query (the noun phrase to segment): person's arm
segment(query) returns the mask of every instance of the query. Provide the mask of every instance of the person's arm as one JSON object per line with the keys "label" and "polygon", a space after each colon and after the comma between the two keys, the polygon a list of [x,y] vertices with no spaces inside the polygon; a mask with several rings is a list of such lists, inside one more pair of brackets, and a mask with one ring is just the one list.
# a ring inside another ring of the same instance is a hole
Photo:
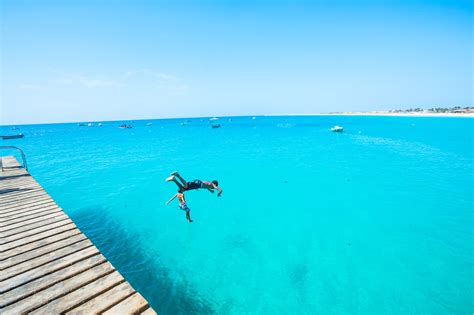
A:
{"label": "person's arm", "polygon": [[178,193],[176,194],[170,199],[164,204],[167,205],[172,201],[178,196]]}
{"label": "person's arm", "polygon": [[219,191],[218,195],[216,196],[220,197],[222,193],[222,190],[217,186],[213,184],[212,184],[215,189]]}

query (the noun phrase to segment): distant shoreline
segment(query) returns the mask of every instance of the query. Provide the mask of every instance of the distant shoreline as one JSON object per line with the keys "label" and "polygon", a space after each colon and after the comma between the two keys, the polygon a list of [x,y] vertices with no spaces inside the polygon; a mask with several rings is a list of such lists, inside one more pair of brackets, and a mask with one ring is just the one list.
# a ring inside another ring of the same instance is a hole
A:
{"label": "distant shoreline", "polygon": [[339,113],[334,113],[322,114],[325,115],[334,115],[357,116],[392,116],[413,117],[463,117],[472,118],[474,117],[474,113],[438,113],[408,112],[404,113],[402,112],[343,112]]}
{"label": "distant shoreline", "polygon": [[396,117],[394,116],[401,117],[454,117],[458,118],[461,117],[470,118],[474,118],[474,113],[432,113],[412,112],[408,113],[394,112],[335,112],[331,113],[327,113],[307,114],[292,114],[270,115],[267,116],[281,116],[279,117],[288,116],[385,116]]}

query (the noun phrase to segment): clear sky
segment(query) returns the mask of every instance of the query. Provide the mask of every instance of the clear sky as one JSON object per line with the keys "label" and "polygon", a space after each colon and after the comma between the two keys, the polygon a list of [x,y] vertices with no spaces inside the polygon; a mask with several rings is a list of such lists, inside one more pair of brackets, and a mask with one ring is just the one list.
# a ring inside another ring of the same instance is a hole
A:
{"label": "clear sky", "polygon": [[45,1],[1,0],[1,41],[0,124],[6,124],[229,115],[308,114],[333,111],[379,110],[396,108],[473,105],[473,6],[471,1],[261,1],[87,1]]}

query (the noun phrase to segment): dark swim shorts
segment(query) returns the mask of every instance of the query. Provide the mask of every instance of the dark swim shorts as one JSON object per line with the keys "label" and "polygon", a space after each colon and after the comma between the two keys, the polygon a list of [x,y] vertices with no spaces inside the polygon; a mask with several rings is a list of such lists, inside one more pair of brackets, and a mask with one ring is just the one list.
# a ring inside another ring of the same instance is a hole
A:
{"label": "dark swim shorts", "polygon": [[202,181],[200,180],[192,180],[194,181],[187,182],[187,186],[186,190],[193,190],[197,189],[202,188]]}

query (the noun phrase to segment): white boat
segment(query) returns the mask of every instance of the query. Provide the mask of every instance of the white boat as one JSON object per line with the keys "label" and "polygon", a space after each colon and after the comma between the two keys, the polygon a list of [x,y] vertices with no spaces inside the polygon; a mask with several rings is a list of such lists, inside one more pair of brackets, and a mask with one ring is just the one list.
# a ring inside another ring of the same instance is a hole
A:
{"label": "white boat", "polygon": [[339,126],[335,125],[337,126],[335,126],[332,128],[331,129],[332,132],[341,132],[343,131],[343,127]]}
{"label": "white boat", "polygon": [[24,136],[24,134],[20,133],[19,134],[11,135],[0,135],[0,138],[5,139],[3,140],[12,139],[23,138]]}
{"label": "white boat", "polygon": [[88,127],[92,127],[94,125],[92,123],[88,123],[87,125]]}
{"label": "white boat", "polygon": [[211,128],[220,128],[219,118],[214,117],[210,119],[209,122],[211,126]]}
{"label": "white boat", "polygon": [[98,123],[98,126],[101,127],[104,125],[102,123]]}
{"label": "white boat", "polygon": [[154,124],[150,122],[151,123],[147,123],[146,126],[152,126]]}

